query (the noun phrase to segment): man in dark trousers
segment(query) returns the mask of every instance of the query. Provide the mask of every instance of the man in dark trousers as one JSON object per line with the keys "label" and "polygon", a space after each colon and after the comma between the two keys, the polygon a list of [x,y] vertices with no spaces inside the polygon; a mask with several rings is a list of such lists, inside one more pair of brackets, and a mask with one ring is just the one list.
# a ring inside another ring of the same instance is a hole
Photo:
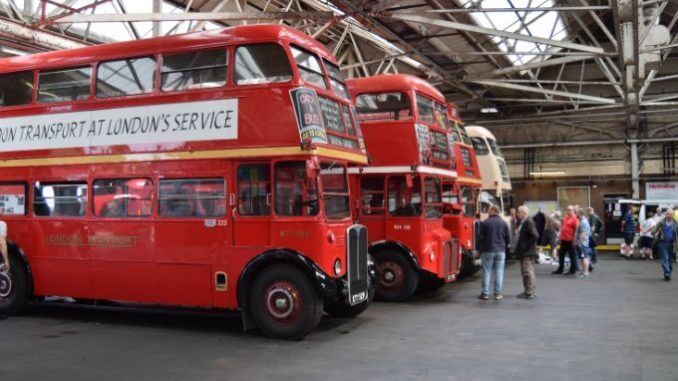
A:
{"label": "man in dark trousers", "polygon": [[489,300],[489,289],[491,278],[494,278],[494,298],[497,300],[503,299],[502,291],[504,270],[506,255],[506,248],[510,243],[509,225],[500,217],[500,207],[493,205],[488,209],[489,217],[480,225],[479,241],[483,270],[480,299],[485,300]]}
{"label": "man in dark trousers", "polygon": [[515,251],[516,258],[520,261],[522,278],[524,287],[524,292],[518,295],[517,298],[532,299],[536,296],[536,289],[534,267],[534,261],[538,258],[537,247],[537,242],[539,238],[539,234],[535,222],[529,216],[529,210],[525,205],[518,207],[518,217],[519,221],[518,230],[518,238]]}
{"label": "man in dark trousers", "polygon": [[557,270],[551,273],[554,274],[563,274],[564,270],[565,256],[567,255],[570,260],[570,267],[566,275],[575,275],[577,271],[577,262],[573,244],[575,238],[575,234],[579,225],[579,221],[575,214],[574,206],[570,205],[567,208],[567,215],[563,218],[560,235],[559,265]]}

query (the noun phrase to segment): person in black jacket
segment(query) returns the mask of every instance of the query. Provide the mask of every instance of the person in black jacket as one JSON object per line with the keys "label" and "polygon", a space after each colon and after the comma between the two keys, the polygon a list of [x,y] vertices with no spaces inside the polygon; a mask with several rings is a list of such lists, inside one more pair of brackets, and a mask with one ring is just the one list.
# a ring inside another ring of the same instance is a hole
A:
{"label": "person in black jacket", "polygon": [[506,248],[510,242],[510,237],[508,224],[500,217],[501,210],[496,205],[492,205],[488,210],[489,216],[480,226],[479,239],[479,247],[481,255],[483,271],[480,300],[489,300],[489,289],[491,277],[494,277],[494,297],[497,301],[503,298],[502,293],[504,269],[506,256]]}
{"label": "person in black jacket", "polygon": [[535,222],[529,216],[529,210],[525,205],[518,207],[518,217],[519,221],[518,230],[518,237],[515,252],[516,258],[520,261],[522,278],[524,287],[524,292],[518,295],[517,298],[532,299],[536,296],[535,285],[534,261],[538,258],[537,247],[537,243],[539,238],[539,234]]}

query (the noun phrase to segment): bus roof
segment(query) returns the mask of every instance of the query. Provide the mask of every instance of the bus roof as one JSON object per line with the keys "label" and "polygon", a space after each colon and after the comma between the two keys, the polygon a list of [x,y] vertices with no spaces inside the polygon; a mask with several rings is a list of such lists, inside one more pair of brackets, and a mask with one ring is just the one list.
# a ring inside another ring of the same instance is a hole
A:
{"label": "bus roof", "polygon": [[358,94],[395,91],[407,91],[413,89],[432,98],[436,101],[445,104],[445,97],[432,85],[428,82],[416,76],[405,74],[386,74],[365,78],[347,79],[347,85],[349,86],[351,94],[354,96]]}
{"label": "bus roof", "polygon": [[80,48],[64,50],[0,59],[0,73],[7,73],[26,70],[60,68],[84,65],[99,61],[104,61],[126,57],[148,55],[193,49],[208,48],[228,44],[247,43],[273,41],[281,39],[291,41],[303,48],[315,52],[336,65],[336,61],[328,49],[305,34],[295,29],[281,25],[262,25],[237,26],[214,30],[115,43],[90,46]]}
{"label": "bus roof", "polygon": [[469,136],[475,137],[479,137],[490,138],[494,140],[496,140],[496,139],[493,133],[488,130],[487,128],[481,126],[477,126],[473,125],[475,126],[467,126],[465,127]]}

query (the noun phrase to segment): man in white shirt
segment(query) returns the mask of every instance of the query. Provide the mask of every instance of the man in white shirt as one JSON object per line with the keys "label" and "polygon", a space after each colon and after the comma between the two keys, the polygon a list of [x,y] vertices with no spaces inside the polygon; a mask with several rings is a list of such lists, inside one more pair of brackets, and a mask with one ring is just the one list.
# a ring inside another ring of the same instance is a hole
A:
{"label": "man in white shirt", "polygon": [[654,239],[652,234],[652,230],[657,223],[657,219],[650,210],[647,214],[646,219],[642,222],[640,230],[640,238],[639,242],[640,252],[641,259],[653,259],[653,253]]}

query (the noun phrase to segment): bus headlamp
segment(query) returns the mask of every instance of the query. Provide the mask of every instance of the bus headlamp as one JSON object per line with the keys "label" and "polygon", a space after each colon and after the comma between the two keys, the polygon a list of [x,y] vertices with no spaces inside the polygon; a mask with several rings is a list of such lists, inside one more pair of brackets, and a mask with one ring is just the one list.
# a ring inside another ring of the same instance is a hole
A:
{"label": "bus headlamp", "polygon": [[336,276],[339,276],[341,273],[342,269],[342,265],[340,260],[338,259],[336,259],[334,263],[334,272]]}

